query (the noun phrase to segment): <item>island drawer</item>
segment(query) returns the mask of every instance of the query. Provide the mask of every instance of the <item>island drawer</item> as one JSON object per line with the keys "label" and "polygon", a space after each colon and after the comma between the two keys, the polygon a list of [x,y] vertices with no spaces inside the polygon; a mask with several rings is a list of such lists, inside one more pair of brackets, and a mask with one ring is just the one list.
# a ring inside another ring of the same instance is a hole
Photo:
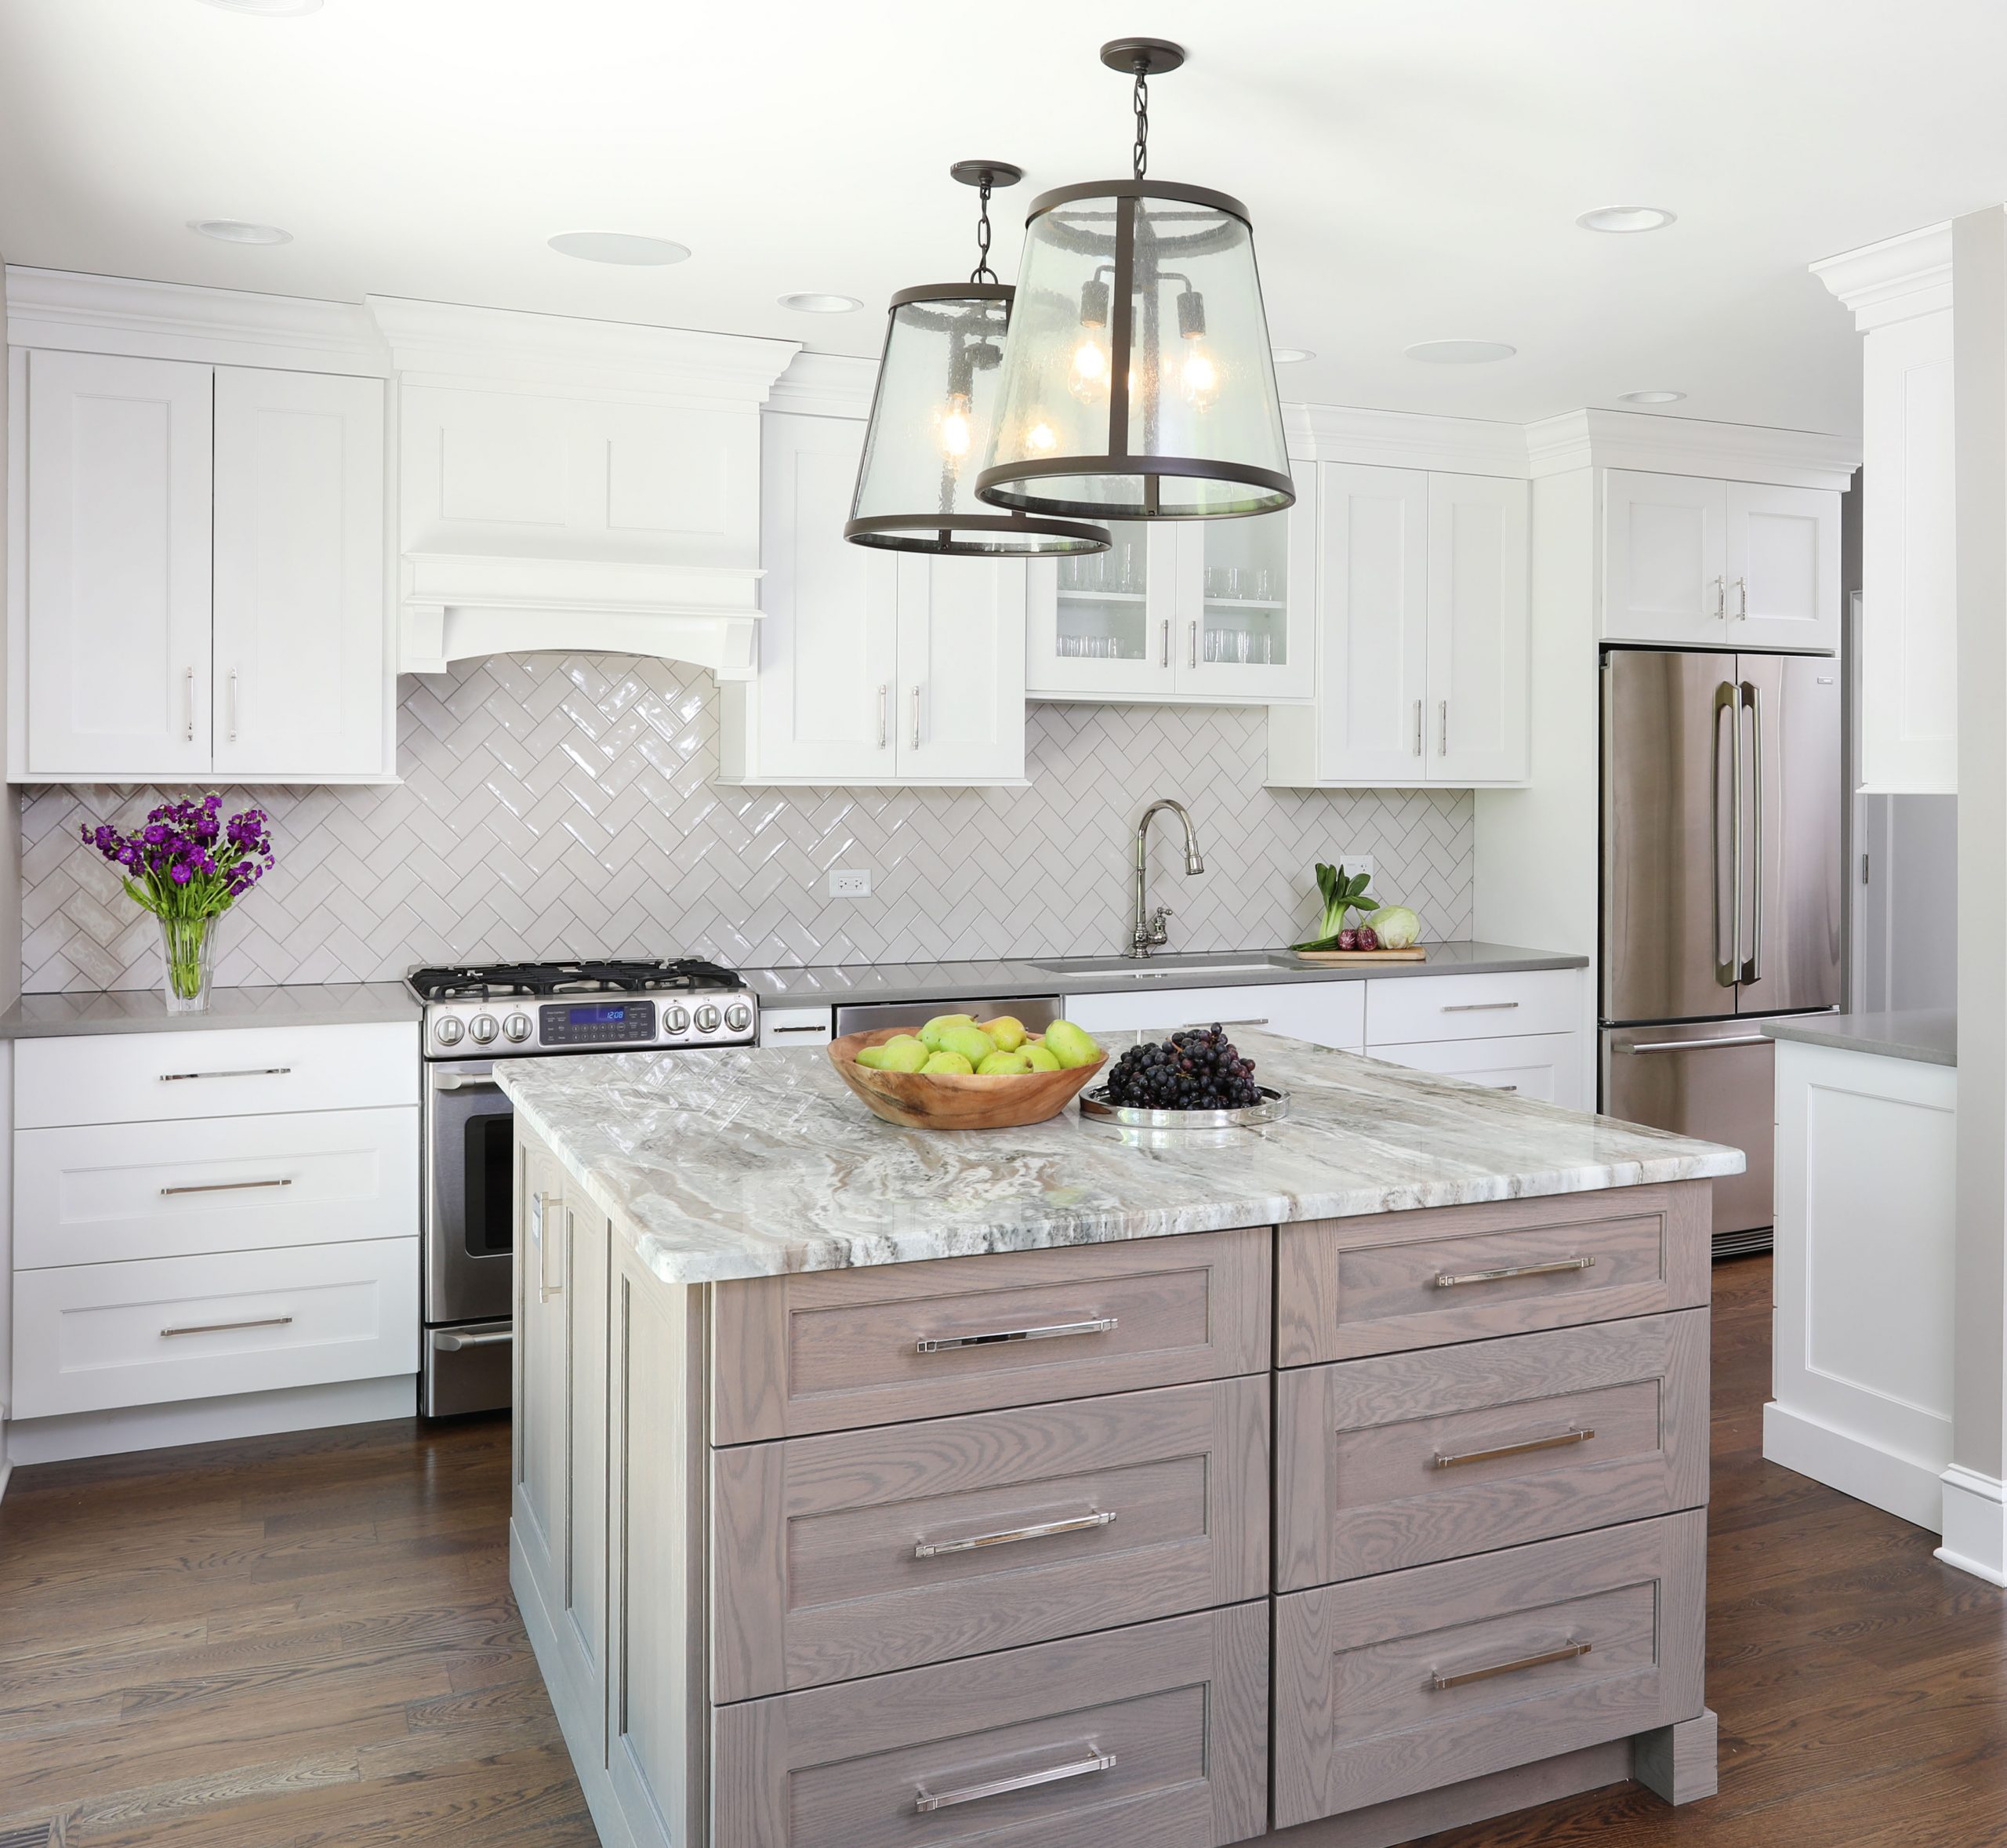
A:
{"label": "island drawer", "polygon": [[1277,1362],[1287,1367],[1706,1305],[1710,1298],[1711,1182],[1701,1181],[1294,1224],[1281,1228],[1277,1249]]}
{"label": "island drawer", "polygon": [[1272,1231],[1258,1228],[732,1281],[716,1287],[712,1348],[713,1442],[731,1444],[1181,1384],[1265,1371],[1268,1367]]}
{"label": "island drawer", "polygon": [[1268,1607],[1266,1601],[718,1708],[713,1715],[713,1848],[949,1848],[964,1843],[1080,1848],[1145,1843],[1206,1848],[1261,1835],[1267,1824]]}
{"label": "island drawer", "polygon": [[1274,1822],[1283,1828],[1695,1718],[1702,1712],[1705,1513],[1697,1511],[1283,1596],[1276,1601]]}
{"label": "island drawer", "polygon": [[1276,1588],[1288,1592],[1699,1507],[1707,1500],[1708,1312],[1700,1309],[1287,1371],[1278,1377]]}
{"label": "island drawer", "polygon": [[1265,1377],[1241,1378],[713,1451],[713,1698],[731,1702],[1258,1598],[1268,1590],[1269,1383]]}

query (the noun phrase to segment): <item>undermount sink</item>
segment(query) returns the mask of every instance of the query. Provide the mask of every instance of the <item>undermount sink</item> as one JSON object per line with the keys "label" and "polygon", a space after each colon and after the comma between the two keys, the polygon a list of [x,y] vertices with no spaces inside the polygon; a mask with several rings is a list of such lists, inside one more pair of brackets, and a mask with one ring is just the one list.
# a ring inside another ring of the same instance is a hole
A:
{"label": "undermount sink", "polygon": [[1241,953],[1158,955],[1141,960],[1123,957],[1083,957],[1032,964],[1042,971],[1058,975],[1114,975],[1138,979],[1161,979],[1179,975],[1214,975],[1261,972],[1301,968],[1297,960],[1287,953]]}

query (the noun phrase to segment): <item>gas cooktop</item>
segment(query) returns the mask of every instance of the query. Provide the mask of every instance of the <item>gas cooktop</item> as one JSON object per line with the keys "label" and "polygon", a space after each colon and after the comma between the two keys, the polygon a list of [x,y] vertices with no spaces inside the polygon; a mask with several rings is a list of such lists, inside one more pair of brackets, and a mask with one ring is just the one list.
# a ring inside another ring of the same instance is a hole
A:
{"label": "gas cooktop", "polygon": [[681,958],[675,960],[590,960],[420,968],[410,973],[408,982],[421,1000],[492,999],[569,993],[666,992],[743,989],[745,982],[737,973],[705,960]]}
{"label": "gas cooktop", "polygon": [[699,959],[659,960],[591,960],[420,968],[407,977],[408,986],[425,1004],[423,1030],[426,1057],[455,1058],[654,1047],[678,1048],[749,1043],[756,1036],[757,1007],[738,973]]}

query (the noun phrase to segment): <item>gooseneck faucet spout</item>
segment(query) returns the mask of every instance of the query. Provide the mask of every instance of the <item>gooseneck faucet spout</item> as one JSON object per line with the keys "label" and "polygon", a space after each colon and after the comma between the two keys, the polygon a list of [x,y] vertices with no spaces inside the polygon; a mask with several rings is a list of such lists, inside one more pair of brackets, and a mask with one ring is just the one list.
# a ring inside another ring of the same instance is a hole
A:
{"label": "gooseneck faucet spout", "polygon": [[1167,942],[1167,919],[1171,913],[1169,907],[1159,906],[1152,913],[1149,909],[1146,895],[1148,833],[1151,820],[1160,811],[1168,810],[1178,815],[1184,829],[1185,871],[1188,877],[1203,873],[1204,868],[1191,816],[1181,803],[1166,797],[1152,802],[1141,815],[1135,833],[1134,910],[1131,942],[1124,954],[1131,958],[1146,958],[1153,949]]}

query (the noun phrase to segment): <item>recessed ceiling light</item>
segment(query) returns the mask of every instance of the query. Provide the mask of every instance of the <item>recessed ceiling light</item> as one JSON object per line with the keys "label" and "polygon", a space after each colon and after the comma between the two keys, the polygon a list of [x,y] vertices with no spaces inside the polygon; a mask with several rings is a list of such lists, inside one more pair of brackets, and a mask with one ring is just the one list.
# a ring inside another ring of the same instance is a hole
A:
{"label": "recessed ceiling light", "polygon": [[829,314],[847,313],[861,308],[862,303],[858,299],[839,294],[807,292],[783,295],[778,299],[778,305],[795,311],[810,314]]}
{"label": "recessed ceiling light", "polygon": [[207,0],[207,3],[227,10],[265,16],[298,16],[319,11],[325,0]]}
{"label": "recessed ceiling light", "polygon": [[1684,392],[1673,390],[1649,390],[1620,394],[1622,401],[1642,405],[1658,405],[1679,401],[1687,395]]}
{"label": "recessed ceiling light", "polygon": [[1475,364],[1501,361],[1514,356],[1517,348],[1503,343],[1483,340],[1452,339],[1423,342],[1404,348],[1404,356],[1419,361],[1443,364]]}
{"label": "recessed ceiling light", "polygon": [[292,242],[292,234],[278,227],[228,219],[188,221],[187,228],[212,239],[239,245],[274,245]]}
{"label": "recessed ceiling light", "polygon": [[1593,231],[1620,234],[1647,232],[1664,227],[1675,222],[1677,214],[1668,209],[1653,205],[1611,205],[1594,209],[1581,215],[1575,222],[1582,228]]}
{"label": "recessed ceiling light", "polygon": [[582,231],[561,233],[546,240],[550,248],[561,254],[580,260],[610,264],[649,266],[670,265],[687,260],[691,253],[688,247],[665,238],[616,231]]}
{"label": "recessed ceiling light", "polygon": [[1313,350],[1297,347],[1278,347],[1272,348],[1272,358],[1276,364],[1292,364],[1310,361],[1316,358]]}

